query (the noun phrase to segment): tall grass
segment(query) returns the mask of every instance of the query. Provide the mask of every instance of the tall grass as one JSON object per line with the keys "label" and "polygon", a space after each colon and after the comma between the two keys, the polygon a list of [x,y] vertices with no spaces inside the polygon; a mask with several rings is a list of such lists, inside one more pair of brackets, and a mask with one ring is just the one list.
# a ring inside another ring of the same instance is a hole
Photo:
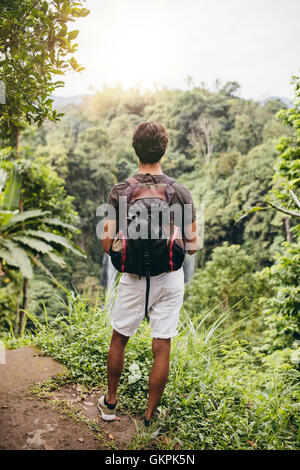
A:
{"label": "tall grass", "polygon": [[[206,328],[206,318],[190,318],[189,313],[183,310],[178,335],[172,342],[171,360],[169,380],[158,411],[158,419],[149,432],[139,430],[131,448],[139,448],[228,449],[299,449],[299,416],[297,416],[299,395],[297,388],[299,373],[289,362],[288,351],[267,357],[246,341],[231,341],[234,325],[226,330],[223,326],[231,311],[226,312]],[[22,338],[22,342],[31,342],[41,348],[44,353],[50,355],[67,366],[73,379],[90,387],[97,385],[106,387],[106,363],[111,334],[110,319],[111,298],[102,299],[101,308],[98,302],[92,307],[86,297],[73,292],[67,292],[67,300],[61,302],[61,310],[55,319],[42,324],[31,317],[36,323],[36,330]],[[142,415],[147,405],[148,377],[152,362],[150,326],[144,321],[138,332],[129,342],[127,347],[124,371],[120,382],[119,401],[122,410],[135,415]],[[10,346],[17,345],[11,337]],[[212,312],[207,312],[207,319]]]}

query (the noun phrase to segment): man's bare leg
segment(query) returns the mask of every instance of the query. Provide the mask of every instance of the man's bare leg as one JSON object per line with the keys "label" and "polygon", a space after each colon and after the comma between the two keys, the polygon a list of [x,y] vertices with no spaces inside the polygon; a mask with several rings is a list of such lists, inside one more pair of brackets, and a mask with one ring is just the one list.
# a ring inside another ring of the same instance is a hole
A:
{"label": "man's bare leg", "polygon": [[125,348],[128,341],[129,337],[124,336],[117,332],[118,331],[113,330],[107,362],[108,391],[106,398],[107,403],[111,404],[115,404],[117,400],[117,391],[120,379],[124,364],[124,358]]}
{"label": "man's bare leg", "polygon": [[147,420],[151,419],[159,403],[168,379],[171,339],[160,339],[154,338],[152,342],[152,350],[154,358],[154,362],[150,373],[149,380],[149,398],[148,407],[145,413],[145,416]]}

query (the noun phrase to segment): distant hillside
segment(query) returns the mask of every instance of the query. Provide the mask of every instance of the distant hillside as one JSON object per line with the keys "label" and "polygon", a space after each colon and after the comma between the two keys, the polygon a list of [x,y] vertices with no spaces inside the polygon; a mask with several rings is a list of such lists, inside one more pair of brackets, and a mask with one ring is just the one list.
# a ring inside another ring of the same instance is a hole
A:
{"label": "distant hillside", "polygon": [[53,105],[56,107],[64,107],[70,104],[80,104],[84,99],[84,98],[89,95],[83,94],[79,95],[76,95],[67,97],[53,96],[52,95],[52,99],[54,99],[54,101]]}
{"label": "distant hillside", "polygon": [[[79,95],[75,95],[67,97],[53,96],[51,97],[55,100],[54,101],[53,105],[56,107],[64,107],[70,104],[79,104],[89,95],[85,94],[81,94]],[[288,98],[284,97],[276,96],[266,96],[258,100],[263,105],[267,102],[271,100],[279,100],[289,108],[291,106],[291,102]]]}
{"label": "distant hillside", "polygon": [[288,107],[286,108],[290,108],[291,107],[291,103],[290,99],[286,98],[287,97],[271,96],[266,96],[266,97],[260,100],[259,102],[263,105],[267,102],[271,100],[276,100],[280,101]]}

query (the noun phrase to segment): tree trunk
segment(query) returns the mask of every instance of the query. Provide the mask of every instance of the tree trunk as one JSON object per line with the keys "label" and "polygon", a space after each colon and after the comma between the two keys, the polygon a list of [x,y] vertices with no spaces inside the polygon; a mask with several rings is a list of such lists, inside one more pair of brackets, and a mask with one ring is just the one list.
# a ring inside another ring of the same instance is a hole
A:
{"label": "tree trunk", "polygon": [[285,217],[284,220],[285,223],[286,237],[287,242],[291,243],[292,239],[290,228],[290,219],[289,217]]}
{"label": "tree trunk", "polygon": [[22,335],[24,330],[26,314],[25,311],[27,309],[28,301],[28,293],[29,279],[25,278],[24,277],[23,284],[23,295],[22,304],[20,312],[20,323],[19,334]]}
{"label": "tree trunk", "polygon": [[16,158],[18,158],[20,150],[20,128],[16,128]]}
{"label": "tree trunk", "polygon": [[224,312],[228,311],[229,307],[229,299],[227,293],[226,294],[225,290],[223,290],[224,299],[225,301],[224,308]]}
{"label": "tree trunk", "polygon": [[[23,211],[23,195],[21,190],[20,192],[19,207],[19,212],[22,213]],[[25,225],[26,224],[22,223],[22,228],[25,229]]]}
{"label": "tree trunk", "polygon": [[17,303],[16,313],[15,317],[14,332],[14,336],[17,337],[19,329],[18,330],[19,322],[19,318],[20,314],[19,309],[19,303]]}
{"label": "tree trunk", "polygon": [[211,157],[213,150],[213,146],[211,142],[210,135],[210,133],[209,132],[205,134],[206,138],[206,144],[207,150],[206,161],[209,165],[211,158]]}

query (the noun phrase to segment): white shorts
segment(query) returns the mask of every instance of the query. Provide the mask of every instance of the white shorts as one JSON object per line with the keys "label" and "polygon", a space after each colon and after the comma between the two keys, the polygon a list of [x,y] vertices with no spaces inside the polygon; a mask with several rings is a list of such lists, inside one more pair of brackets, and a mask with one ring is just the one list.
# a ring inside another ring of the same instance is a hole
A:
{"label": "white shorts", "polygon": [[[151,276],[148,309],[148,315],[150,320],[151,332],[152,338],[161,338],[166,339],[177,335],[177,327],[179,319],[179,315],[183,301],[184,289],[184,278],[183,267],[177,271],[168,272],[155,276]],[[140,280],[138,275],[125,273],[121,277],[119,284],[115,302],[112,312],[112,328],[122,335],[129,337],[135,334],[145,314],[146,279],[142,276]]]}

